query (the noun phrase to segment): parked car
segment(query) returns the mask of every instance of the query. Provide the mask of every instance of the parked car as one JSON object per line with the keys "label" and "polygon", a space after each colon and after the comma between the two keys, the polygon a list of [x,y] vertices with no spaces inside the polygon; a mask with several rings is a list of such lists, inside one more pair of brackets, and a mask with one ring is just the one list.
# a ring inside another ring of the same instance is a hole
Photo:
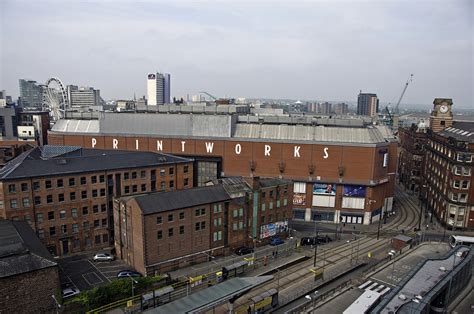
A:
{"label": "parked car", "polygon": [[254,252],[254,250],[252,248],[244,246],[240,247],[235,250],[235,254],[236,254],[240,256],[242,255],[246,255]]}
{"label": "parked car", "polygon": [[303,246],[315,245],[316,243],[315,237],[303,237],[302,239],[301,237],[300,245]]}
{"label": "parked car", "polygon": [[284,241],[278,237],[273,237],[271,240],[270,245],[275,246],[280,245],[284,243]]}
{"label": "parked car", "polygon": [[112,261],[116,258],[112,255],[107,253],[98,253],[94,255],[93,260],[94,261]]}
{"label": "parked car", "polygon": [[61,290],[63,291],[62,292],[62,298],[65,299],[70,298],[74,296],[79,294],[80,292],[80,290],[76,288],[72,287]]}
{"label": "parked car", "polygon": [[332,239],[327,235],[323,236],[319,236],[317,237],[318,243],[328,243],[332,241]]}
{"label": "parked car", "polygon": [[117,277],[118,279],[132,277],[141,277],[143,276],[139,273],[135,271],[131,270],[123,270],[119,272],[118,271]]}

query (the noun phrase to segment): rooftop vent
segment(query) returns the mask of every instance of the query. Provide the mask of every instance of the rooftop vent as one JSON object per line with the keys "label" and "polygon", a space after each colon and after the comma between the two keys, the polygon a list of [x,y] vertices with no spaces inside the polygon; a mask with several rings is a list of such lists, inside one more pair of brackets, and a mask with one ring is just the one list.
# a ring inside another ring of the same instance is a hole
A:
{"label": "rooftop vent", "polygon": [[397,297],[401,300],[404,301],[408,298],[404,295],[402,294],[401,294]]}
{"label": "rooftop vent", "polygon": [[445,270],[447,269],[443,266],[439,267],[439,270],[443,272],[447,271]]}

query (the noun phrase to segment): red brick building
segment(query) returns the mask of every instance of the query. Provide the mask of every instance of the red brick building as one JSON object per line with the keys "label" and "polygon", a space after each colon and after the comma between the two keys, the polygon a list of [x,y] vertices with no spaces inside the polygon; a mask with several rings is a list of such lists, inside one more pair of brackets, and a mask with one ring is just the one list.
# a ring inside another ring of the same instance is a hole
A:
{"label": "red brick building", "polygon": [[372,125],[356,119],[316,119],[309,117],[264,117],[229,115],[185,114],[173,114],[105,113],[100,119],[88,121],[71,119],[58,121],[49,133],[48,140],[52,143],[64,145],[76,145],[89,148],[116,149],[163,152],[196,158],[195,170],[196,174],[195,182],[201,185],[207,180],[227,176],[253,176],[282,178],[294,181],[298,187],[295,191],[294,210],[295,219],[368,224],[378,220],[382,212],[391,211],[394,192],[394,181],[397,162],[397,141],[385,127]]}
{"label": "red brick building", "polygon": [[193,160],[158,153],[109,150],[85,149],[78,147],[42,146],[24,153],[8,163],[0,172],[0,219],[21,220],[27,221],[53,255],[64,255],[85,250],[109,247],[113,243],[113,205],[112,201],[114,196],[130,195],[155,191],[167,191],[193,187]]}
{"label": "red brick building", "polygon": [[286,236],[291,215],[292,183],[286,180],[251,178],[247,179],[237,178],[225,178],[213,185],[184,190],[118,198],[114,203],[115,245],[117,256],[139,271],[148,275],[167,271],[194,263],[205,261],[216,255],[226,254],[231,250],[242,245],[251,245],[254,239],[261,243],[268,243],[271,236],[277,235]]}

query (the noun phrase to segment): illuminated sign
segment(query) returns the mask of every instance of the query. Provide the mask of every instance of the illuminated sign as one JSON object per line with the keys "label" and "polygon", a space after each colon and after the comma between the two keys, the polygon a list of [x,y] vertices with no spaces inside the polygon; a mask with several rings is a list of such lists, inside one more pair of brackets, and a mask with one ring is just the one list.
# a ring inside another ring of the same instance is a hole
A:
{"label": "illuminated sign", "polygon": [[352,197],[365,197],[366,189],[366,187],[365,186],[357,185],[344,185],[344,187],[343,196]]}
{"label": "illuminated sign", "polygon": [[313,184],[313,194],[332,195],[336,195],[336,184],[327,183],[329,184],[323,183],[317,183]]}

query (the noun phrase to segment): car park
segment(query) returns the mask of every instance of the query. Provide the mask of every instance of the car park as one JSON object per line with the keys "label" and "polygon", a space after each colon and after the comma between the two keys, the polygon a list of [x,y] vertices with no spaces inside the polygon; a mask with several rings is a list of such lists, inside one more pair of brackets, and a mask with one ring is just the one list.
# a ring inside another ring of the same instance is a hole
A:
{"label": "car park", "polygon": [[235,250],[235,254],[236,254],[240,256],[242,255],[246,255],[254,252],[254,250],[252,248],[244,246],[240,247]]}
{"label": "car park", "polygon": [[119,279],[123,278],[136,277],[141,277],[143,276],[139,273],[135,271],[131,270],[122,270],[117,274],[117,278]]}
{"label": "car park", "polygon": [[116,258],[112,255],[107,253],[98,253],[94,255],[93,260],[94,261],[112,261]]}
{"label": "car park", "polygon": [[72,287],[68,287],[70,288],[63,289],[62,292],[62,298],[65,299],[70,298],[74,296],[79,294],[80,293],[79,289]]}

